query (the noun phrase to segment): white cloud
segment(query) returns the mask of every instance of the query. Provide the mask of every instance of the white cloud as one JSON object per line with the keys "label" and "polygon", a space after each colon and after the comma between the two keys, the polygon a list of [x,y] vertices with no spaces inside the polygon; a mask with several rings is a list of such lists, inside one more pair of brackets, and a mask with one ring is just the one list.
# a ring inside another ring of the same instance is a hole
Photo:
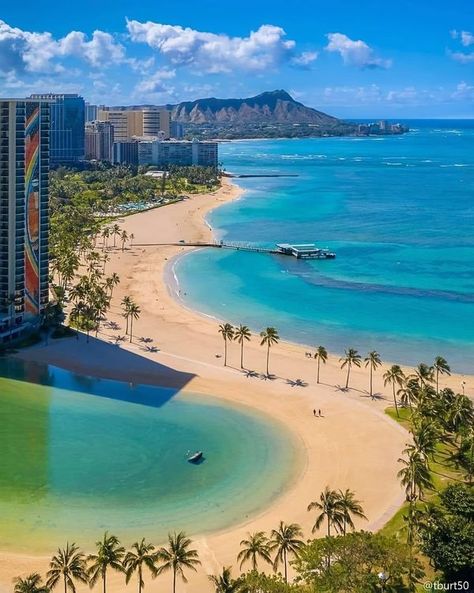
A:
{"label": "white cloud", "polygon": [[90,40],[83,32],[75,31],[70,32],[65,37],[55,40],[50,32],[32,32],[13,27],[0,19],[0,72],[62,73],[65,69],[60,60],[72,57],[86,61],[90,66],[103,68],[110,64],[116,64],[125,61],[125,48],[120,44],[116,42],[111,34],[98,30],[94,31]]}
{"label": "white cloud", "polygon": [[138,94],[162,93],[164,92],[169,93],[174,89],[165,82],[168,80],[173,79],[176,75],[176,71],[164,68],[158,70],[152,74],[144,78],[135,88],[135,93]]}
{"label": "white cloud", "polygon": [[462,64],[467,64],[473,62],[474,62],[474,52],[470,53],[458,52],[450,52],[450,55],[452,59]]}
{"label": "white cloud", "polygon": [[463,81],[457,85],[455,91],[451,94],[451,98],[455,100],[469,100],[474,101],[474,86],[467,83]]}
{"label": "white cloud", "polygon": [[293,64],[305,67],[309,66],[312,63],[317,60],[318,56],[318,52],[307,51],[300,54],[301,55],[295,56],[292,60]]}
{"label": "white cloud", "polygon": [[392,63],[391,60],[382,59],[376,56],[373,49],[368,46],[364,41],[360,40],[356,41],[341,33],[329,33],[327,36],[329,42],[325,48],[326,51],[339,53],[345,64],[355,66],[361,68],[380,68],[385,69],[390,67]]}
{"label": "white cloud", "polygon": [[461,43],[464,47],[469,47],[470,45],[474,45],[474,34],[470,32],[466,31],[461,31],[453,30],[449,32],[451,33],[450,34],[453,39],[460,39]]}
{"label": "white cloud", "polygon": [[246,37],[231,37],[227,35],[204,32],[176,25],[169,25],[152,22],[141,22],[134,20],[127,20],[127,27],[132,41],[136,42],[145,43],[165,57],[174,65],[188,65],[198,68],[201,72],[214,73],[228,73],[235,70],[260,71],[265,71],[294,58],[295,41],[285,39],[286,32],[281,28],[271,25],[263,25],[257,30],[252,32]]}

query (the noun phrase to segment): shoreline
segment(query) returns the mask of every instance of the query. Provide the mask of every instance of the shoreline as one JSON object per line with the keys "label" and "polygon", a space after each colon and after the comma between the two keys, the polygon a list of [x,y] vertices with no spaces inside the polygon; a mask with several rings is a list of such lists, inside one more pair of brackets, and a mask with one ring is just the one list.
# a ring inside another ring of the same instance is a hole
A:
{"label": "shoreline", "polygon": [[[272,351],[271,368],[278,375],[273,382],[248,377],[240,370],[238,346],[231,344],[228,368],[222,364],[222,339],[217,333],[216,322],[183,305],[173,297],[166,282],[166,270],[175,259],[190,250],[181,246],[166,246],[158,249],[133,247],[122,252],[118,249],[110,251],[109,270],[117,271],[122,281],[116,290],[108,319],[122,325],[120,299],[129,293],[143,310],[135,324],[137,337],[132,344],[112,345],[118,332],[102,327],[99,339],[87,344],[84,335],[77,341],[72,338],[29,349],[18,355],[20,359],[46,362],[84,374],[175,387],[179,378],[186,375],[186,391],[211,395],[255,409],[282,423],[301,440],[307,461],[301,476],[258,516],[253,516],[223,531],[193,537],[204,565],[197,575],[190,575],[189,586],[180,585],[179,591],[194,592],[209,590],[206,574],[215,574],[225,565],[234,565],[240,542],[249,531],[270,531],[280,520],[302,523],[306,537],[310,536],[312,518],[306,510],[307,503],[317,498],[326,485],[335,488],[351,488],[362,502],[369,522],[356,521],[356,528],[379,529],[401,505],[405,495],[397,480],[398,458],[407,438],[405,430],[382,411],[391,404],[391,393],[383,387],[381,377],[384,367],[374,376],[374,386],[379,396],[374,402],[366,395],[367,377],[365,369],[354,369],[350,392],[341,391],[342,372],[333,354],[321,370],[321,384],[315,382],[315,362],[304,358],[305,346],[282,341]],[[213,232],[206,218],[212,210],[243,195],[243,190],[228,181],[223,181],[223,186],[213,194],[191,196],[189,200],[125,218],[122,225],[139,243],[159,235],[163,242],[182,239],[205,240]],[[0,552],[0,592],[9,590],[12,576],[34,569],[44,572],[44,559]],[[264,369],[264,351],[254,340],[246,345],[245,366],[261,373]],[[147,352],[140,344],[138,336],[148,336],[160,349],[156,352]],[[111,579],[110,588],[114,593],[127,590],[120,577]],[[323,419],[314,419],[312,408],[323,409]],[[454,385],[455,377],[441,380],[441,386]],[[303,388],[293,384],[296,377],[308,385]]]}

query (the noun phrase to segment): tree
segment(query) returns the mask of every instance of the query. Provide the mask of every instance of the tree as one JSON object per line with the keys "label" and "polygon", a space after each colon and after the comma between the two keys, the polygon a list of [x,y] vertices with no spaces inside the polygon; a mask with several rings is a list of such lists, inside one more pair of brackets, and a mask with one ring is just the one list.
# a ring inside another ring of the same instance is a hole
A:
{"label": "tree", "polygon": [[405,380],[405,376],[402,369],[399,365],[392,365],[389,370],[386,371],[383,376],[384,386],[391,384],[392,386],[393,400],[397,415],[399,418],[399,412],[397,403],[396,390],[396,386],[401,388],[404,384]]}
{"label": "tree", "polygon": [[373,372],[382,364],[380,356],[377,351],[371,351],[364,360],[365,362],[365,368],[369,367],[370,376],[369,387],[369,394],[372,399],[373,397]]}
{"label": "tree", "polygon": [[426,457],[415,449],[407,450],[407,459],[400,458],[398,461],[404,465],[397,475],[400,479],[401,483],[405,488],[407,501],[413,501],[418,498],[422,498],[424,490],[433,486],[428,464]]}
{"label": "tree", "polygon": [[114,241],[113,246],[115,249],[116,245],[116,237],[119,236],[120,236],[121,230],[120,226],[118,224],[114,224],[111,230],[111,232],[113,236]]}
{"label": "tree", "polygon": [[256,571],[258,567],[258,558],[260,558],[269,564],[272,564],[272,560],[270,554],[270,547],[268,539],[263,531],[259,531],[252,534],[248,534],[247,539],[242,540],[240,543],[241,549],[237,557],[237,561],[240,562],[240,569],[242,569],[243,564],[250,561],[252,570]]}
{"label": "tree", "polygon": [[68,542],[65,549],[58,549],[57,553],[52,558],[49,565],[49,569],[46,575],[47,577],[46,586],[50,589],[54,589],[61,579],[63,580],[64,589],[64,593],[67,593],[68,589],[72,593],[76,593],[75,580],[88,584],[88,577],[85,556],[75,543],[69,544]]}
{"label": "tree", "polygon": [[359,501],[355,497],[355,493],[347,488],[345,491],[339,490],[338,495],[338,501],[339,509],[342,515],[342,534],[346,536],[347,527],[354,529],[355,527],[352,518],[353,516],[360,518],[367,519],[363,511],[363,508]]}
{"label": "tree", "polygon": [[154,546],[150,543],[146,543],[144,538],[139,542],[137,542],[132,545],[132,549],[126,553],[123,562],[126,578],[126,584],[129,583],[134,573],[138,573],[138,593],[142,593],[141,592],[145,585],[143,577],[143,572],[146,567],[154,579],[157,574],[157,569],[156,565],[157,559],[157,553]]}
{"label": "tree", "polygon": [[24,578],[18,577],[14,579],[14,593],[48,593],[49,589],[42,582],[42,578],[39,574],[35,572],[30,574]]}
{"label": "tree", "polygon": [[270,348],[278,343],[280,338],[276,329],[272,327],[268,327],[260,333],[261,341],[260,345],[267,345],[266,368],[266,373],[269,377],[269,362]]}
{"label": "tree", "polygon": [[121,546],[117,536],[109,535],[105,532],[102,540],[96,542],[97,554],[91,554],[87,557],[87,561],[90,565],[87,572],[89,579],[89,585],[92,589],[99,579],[102,579],[103,589],[103,593],[106,593],[107,585],[107,570],[109,569],[120,572],[124,572],[122,561],[125,554],[125,549]]}
{"label": "tree", "polygon": [[[412,558],[408,546],[400,542],[394,537],[387,537],[380,534],[361,531],[350,533],[343,537],[327,537],[310,541],[301,551],[294,564],[299,580],[308,585],[302,590],[332,593],[366,593],[380,591],[379,573],[383,571],[387,576],[384,586],[386,591],[397,592],[407,591],[407,586],[411,574],[416,579],[421,579],[423,575],[422,567],[416,558]],[[333,558],[332,564],[328,565],[327,560],[328,556]]]}
{"label": "tree", "polygon": [[168,534],[168,548],[163,547],[157,552],[158,559],[161,563],[159,570],[159,574],[167,571],[171,571],[173,575],[172,593],[176,592],[176,582],[177,576],[180,576],[185,583],[187,582],[184,572],[185,569],[190,569],[196,571],[196,566],[201,564],[198,558],[198,554],[196,550],[189,548],[192,544],[192,540],[187,537],[184,532]]}
{"label": "tree", "polygon": [[234,333],[234,338],[240,345],[241,353],[241,357],[240,364],[242,370],[244,367],[244,341],[250,341],[251,337],[251,332],[247,326],[241,324],[239,327],[235,328]]}
{"label": "tree", "polygon": [[422,551],[429,557],[436,570],[440,570],[448,582],[462,581],[471,579],[474,572],[474,556],[471,552],[474,548],[474,490],[470,487],[463,484],[450,484],[440,495],[440,506],[434,510],[433,520],[424,521],[420,527],[421,547]]}
{"label": "tree", "polygon": [[128,239],[128,234],[125,230],[121,232],[120,237],[122,245],[121,248],[122,252],[123,252],[125,248],[125,244]]}
{"label": "tree", "polygon": [[320,363],[326,364],[328,358],[328,354],[326,348],[322,346],[318,346],[318,347],[314,355],[314,357],[317,361],[317,384],[319,384],[320,380]]}
{"label": "tree", "polygon": [[232,578],[231,567],[226,567],[224,566],[220,575],[209,575],[208,577],[209,581],[213,584],[215,593],[236,593],[240,590],[242,585],[240,580],[238,578],[237,580]]}
{"label": "tree", "polygon": [[232,325],[228,323],[219,325],[218,332],[221,334],[224,341],[224,366],[228,365],[227,364],[227,343],[233,339],[234,335],[234,329]]}
{"label": "tree", "polygon": [[341,369],[347,368],[347,372],[345,388],[348,389],[349,385],[350,373],[352,366],[361,367],[361,357],[357,351],[357,350],[351,348],[345,351],[345,356],[340,359],[341,365]]}
{"label": "tree", "polygon": [[342,531],[344,520],[344,514],[341,508],[339,496],[338,492],[327,487],[325,489],[320,495],[319,501],[314,501],[309,504],[307,510],[309,511],[316,510],[321,511],[317,517],[313,526],[312,531],[314,534],[320,527],[325,519],[327,522],[327,535],[331,536],[331,526],[334,526],[338,530]]}
{"label": "tree", "polygon": [[284,576],[285,582],[288,582],[288,556],[297,556],[304,543],[301,538],[303,534],[301,527],[297,523],[286,524],[281,520],[278,528],[271,531],[270,550],[277,551],[273,565],[275,572],[281,562],[284,567]]}
{"label": "tree", "polygon": [[141,309],[140,308],[136,303],[132,301],[132,302],[129,306],[128,310],[130,321],[130,343],[132,342],[133,336],[133,321],[139,319],[141,313]]}
{"label": "tree", "polygon": [[122,311],[122,317],[124,317],[126,321],[126,334],[128,334],[129,322],[129,309],[133,301],[132,300],[130,296],[124,296],[121,302]]}
{"label": "tree", "polygon": [[424,363],[420,363],[416,368],[412,376],[412,377],[418,381],[421,387],[423,387],[428,383],[433,382],[433,368],[428,366]]}
{"label": "tree", "polygon": [[436,393],[439,394],[439,374],[443,375],[445,374],[449,376],[451,374],[451,370],[449,365],[447,361],[442,357],[438,355],[435,359],[433,367],[435,372],[436,388]]}

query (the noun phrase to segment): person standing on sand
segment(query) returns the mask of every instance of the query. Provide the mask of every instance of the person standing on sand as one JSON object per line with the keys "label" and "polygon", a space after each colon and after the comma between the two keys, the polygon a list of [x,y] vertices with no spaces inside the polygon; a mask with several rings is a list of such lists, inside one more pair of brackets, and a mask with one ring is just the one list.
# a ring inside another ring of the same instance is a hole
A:
{"label": "person standing on sand", "polygon": [[317,410],[313,409],[313,416],[316,416],[316,411]]}
{"label": "person standing on sand", "polygon": [[318,414],[320,418],[322,416],[321,411],[319,408],[318,413]]}

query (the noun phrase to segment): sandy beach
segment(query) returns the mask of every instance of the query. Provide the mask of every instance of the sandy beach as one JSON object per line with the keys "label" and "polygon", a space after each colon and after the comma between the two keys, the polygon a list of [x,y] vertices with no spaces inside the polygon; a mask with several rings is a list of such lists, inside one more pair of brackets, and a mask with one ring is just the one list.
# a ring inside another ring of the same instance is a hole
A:
{"label": "sandy beach", "polygon": [[[283,342],[272,348],[271,371],[277,378],[271,381],[248,376],[240,370],[240,352],[237,344],[230,344],[228,367],[223,366],[223,342],[215,320],[184,308],[164,280],[175,258],[190,250],[180,246],[143,247],[139,244],[212,240],[212,231],[204,219],[209,211],[241,196],[240,189],[224,178],[222,189],[212,194],[197,195],[178,203],[125,218],[119,224],[135,236],[134,246],[125,250],[110,249],[106,273],[118,272],[121,282],[115,291],[108,320],[118,323],[120,330],[102,329],[98,339],[66,339],[20,353],[22,359],[46,362],[85,374],[136,382],[179,387],[189,392],[209,394],[259,410],[281,422],[296,435],[304,458],[303,468],[298,478],[274,504],[252,517],[243,517],[241,522],[228,530],[209,535],[192,534],[203,565],[196,574],[189,573],[189,584],[179,583],[177,591],[191,593],[212,590],[206,575],[220,572],[223,566],[233,565],[237,575],[236,557],[241,539],[249,532],[274,529],[280,520],[300,523],[309,538],[314,517],[305,510],[309,502],[318,498],[324,487],[353,489],[362,502],[368,521],[357,521],[356,526],[374,530],[382,526],[398,508],[404,497],[396,476],[399,466],[397,460],[407,440],[405,431],[385,415],[384,410],[391,402],[391,387],[384,388],[382,378],[384,367],[374,374],[375,401],[368,396],[368,371],[362,368],[352,370],[350,391],[341,390],[346,378],[335,354],[321,369],[321,383],[316,385],[316,362],[304,355],[311,348]],[[12,577],[34,571],[45,572],[49,558],[19,555],[9,551],[0,553],[0,593],[11,591]],[[134,325],[135,341],[115,346],[116,336],[126,333],[119,303],[124,295],[131,295],[141,308],[141,315]],[[245,367],[261,374],[265,369],[265,350],[259,344],[257,335],[245,347]],[[464,380],[466,394],[473,395],[474,383],[472,376],[441,377],[441,386],[449,385],[458,392]],[[110,575],[109,591],[134,590],[135,582],[126,587],[122,576]],[[148,588],[167,586],[171,579],[168,574]],[[148,352],[139,338],[148,338],[158,352]],[[321,409],[323,417],[314,419],[312,409]],[[295,384],[297,379],[308,385],[302,387]],[[66,542],[54,542],[53,550]],[[271,325],[272,320],[263,320],[263,325]]]}

